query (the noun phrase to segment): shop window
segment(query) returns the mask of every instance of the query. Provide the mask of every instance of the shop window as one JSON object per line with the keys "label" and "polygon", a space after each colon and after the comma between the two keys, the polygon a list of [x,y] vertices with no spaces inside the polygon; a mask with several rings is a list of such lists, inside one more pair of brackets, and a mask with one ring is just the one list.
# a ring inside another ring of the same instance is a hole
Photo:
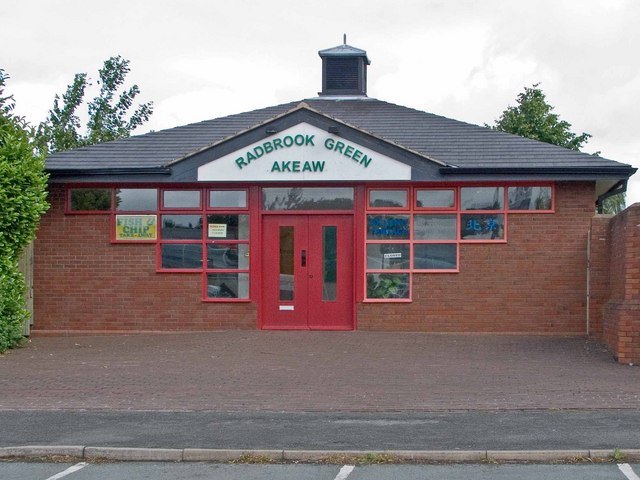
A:
{"label": "shop window", "polygon": [[416,189],[416,208],[433,209],[451,209],[455,208],[455,195],[456,191],[453,189]]}
{"label": "shop window", "polygon": [[508,209],[511,211],[552,211],[552,186],[514,186],[508,188]]}
{"label": "shop window", "polygon": [[247,194],[246,190],[209,190],[209,201],[208,206],[211,208],[247,208]]}
{"label": "shop window", "polygon": [[161,239],[165,240],[169,239],[192,240],[202,240],[202,235],[203,219],[202,215],[192,215],[170,214],[161,216],[162,221],[161,228]]}
{"label": "shop window", "polygon": [[461,240],[472,240],[495,241],[500,241],[505,240],[505,215],[501,213],[484,213],[482,214],[461,214]]}
{"label": "shop window", "polygon": [[158,207],[157,189],[145,188],[130,188],[125,189],[115,189],[115,207],[116,211],[137,211],[144,212],[149,211],[156,212]]}
{"label": "shop window", "polygon": [[457,231],[458,219],[456,214],[441,215],[431,214],[432,215],[420,214],[413,215],[413,236],[414,240],[457,240]]}
{"label": "shop window", "polygon": [[410,238],[410,219],[409,215],[375,215],[369,214],[367,217],[367,239],[372,240],[405,240]]}
{"label": "shop window", "polygon": [[368,204],[369,208],[382,208],[386,209],[393,208],[406,208],[408,204],[408,193],[406,189],[397,190],[385,189],[384,190],[373,189],[369,191],[369,199]]}
{"label": "shop window", "polygon": [[68,190],[69,199],[68,204],[70,212],[111,212],[112,192],[112,188],[72,188]]}
{"label": "shop window", "polygon": [[406,273],[368,273],[366,277],[366,284],[367,298],[374,300],[406,300],[410,299],[411,288],[410,285],[410,275]]}
{"label": "shop window", "polygon": [[233,214],[220,212],[207,214],[206,253],[207,257],[206,268],[206,285],[205,298],[211,300],[249,299],[249,270],[250,266],[249,231],[249,214]]}
{"label": "shop window", "polygon": [[206,297],[209,299],[249,299],[249,273],[208,273],[206,276]]}
{"label": "shop window", "polygon": [[207,217],[207,238],[211,240],[215,239],[222,240],[248,240],[249,236],[249,215],[227,214],[209,214]]}
{"label": "shop window", "polygon": [[185,209],[187,208],[196,209],[201,209],[201,190],[163,190],[163,209]]}
{"label": "shop window", "polygon": [[262,209],[268,210],[353,210],[354,202],[354,189],[350,187],[322,188],[315,187],[296,187],[292,188],[262,188]]}
{"label": "shop window", "polygon": [[432,270],[436,271],[449,270],[457,270],[458,266],[458,245],[455,243],[447,243],[443,244],[435,243],[414,243],[413,270]]}
{"label": "shop window", "polygon": [[200,270],[202,267],[202,243],[163,243],[161,246],[161,269]]}
{"label": "shop window", "polygon": [[369,243],[367,246],[367,269],[374,270],[386,270],[390,269],[397,270],[406,270],[410,268],[410,243]]}
{"label": "shop window", "polygon": [[504,187],[461,187],[461,210],[504,210]]}

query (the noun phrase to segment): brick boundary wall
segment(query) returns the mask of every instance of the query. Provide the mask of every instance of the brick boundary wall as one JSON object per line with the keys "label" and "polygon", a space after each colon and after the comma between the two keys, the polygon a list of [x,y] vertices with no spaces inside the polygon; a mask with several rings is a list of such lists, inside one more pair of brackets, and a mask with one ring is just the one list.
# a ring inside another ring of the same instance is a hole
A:
{"label": "brick boundary wall", "polygon": [[[608,300],[601,303],[600,313],[601,321],[601,336],[619,363],[640,365],[640,203],[636,203],[614,217],[608,219],[606,233],[608,247],[605,259],[600,258],[597,263],[608,262]],[[601,238],[602,232],[600,219],[596,217],[591,226],[597,225],[592,230],[592,256],[594,252],[593,234]],[[592,271],[592,276],[604,274],[600,270]],[[600,287],[606,282],[599,280]],[[603,250],[598,245],[595,250]]]}

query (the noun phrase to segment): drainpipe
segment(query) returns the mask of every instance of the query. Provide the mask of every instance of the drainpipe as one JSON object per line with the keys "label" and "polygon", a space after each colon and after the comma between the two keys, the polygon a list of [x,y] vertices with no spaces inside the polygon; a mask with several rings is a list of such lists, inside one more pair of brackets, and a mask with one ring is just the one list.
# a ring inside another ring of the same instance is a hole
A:
{"label": "drainpipe", "polygon": [[588,234],[587,243],[587,265],[586,271],[587,275],[586,284],[586,334],[588,338],[590,331],[590,287],[591,265],[591,243],[592,231],[590,227]]}

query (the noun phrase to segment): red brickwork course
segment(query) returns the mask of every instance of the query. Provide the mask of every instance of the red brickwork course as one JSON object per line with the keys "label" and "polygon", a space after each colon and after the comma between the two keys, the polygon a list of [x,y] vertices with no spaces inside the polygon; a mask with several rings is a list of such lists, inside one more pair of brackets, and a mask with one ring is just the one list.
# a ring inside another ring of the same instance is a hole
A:
{"label": "red brickwork course", "polygon": [[612,350],[620,363],[629,363],[640,364],[640,204],[635,204],[611,219],[609,228],[610,258],[610,272],[609,276],[610,288],[609,300],[604,307],[603,335],[606,342]]}
{"label": "red brickwork course", "polygon": [[[557,183],[554,214],[526,213],[508,215],[508,242],[504,244],[461,244],[460,249],[460,273],[413,274],[413,303],[360,303],[357,307],[357,328],[365,330],[393,330],[439,332],[562,334],[586,334],[587,240],[593,215],[594,184],[586,183]],[[110,215],[64,215],[64,188],[55,184],[50,187],[51,209],[43,218],[36,243],[34,272],[35,308],[34,332],[167,331],[233,329],[252,329],[257,327],[257,306],[255,302],[229,303],[208,303],[202,301],[202,275],[198,273],[156,273],[156,245],[110,243]]]}

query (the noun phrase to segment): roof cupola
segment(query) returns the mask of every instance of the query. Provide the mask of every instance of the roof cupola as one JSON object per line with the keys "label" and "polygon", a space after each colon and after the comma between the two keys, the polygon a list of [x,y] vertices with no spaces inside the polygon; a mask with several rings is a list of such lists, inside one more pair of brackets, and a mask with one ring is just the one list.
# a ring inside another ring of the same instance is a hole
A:
{"label": "roof cupola", "polygon": [[343,44],[336,47],[319,51],[319,55],[322,59],[322,90],[318,95],[325,96],[366,96],[367,82],[366,69],[370,62],[365,51],[346,44],[346,33],[343,38]]}

